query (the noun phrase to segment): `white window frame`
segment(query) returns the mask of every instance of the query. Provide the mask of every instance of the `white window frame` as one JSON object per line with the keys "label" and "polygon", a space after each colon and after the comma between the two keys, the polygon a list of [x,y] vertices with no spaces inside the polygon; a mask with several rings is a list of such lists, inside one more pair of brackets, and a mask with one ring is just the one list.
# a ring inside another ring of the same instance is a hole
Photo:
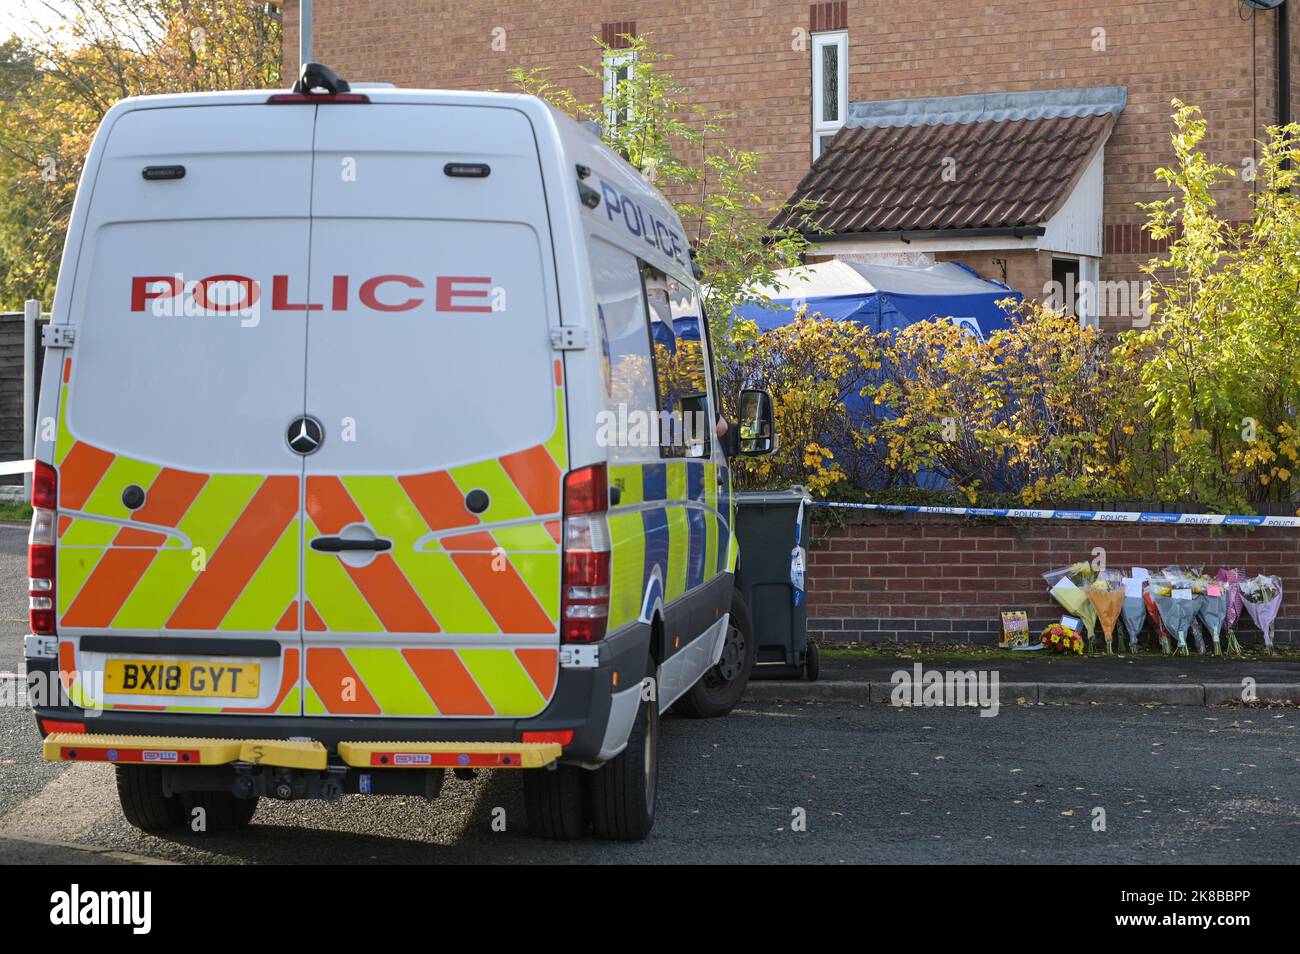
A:
{"label": "white window frame", "polygon": [[[607,99],[613,95],[617,83],[623,81],[618,78],[618,74],[625,71],[629,76],[636,59],[635,51],[631,49],[609,50],[605,55],[603,62],[603,96]],[[608,109],[605,112],[605,121],[608,128],[613,129],[617,124],[617,118],[612,110]],[[629,103],[627,119],[632,119],[632,104]]]}
{"label": "white window frame", "polygon": [[[848,105],[848,31],[833,31],[812,34],[812,158],[815,162],[820,155],[822,137],[832,135],[845,125]],[[831,45],[838,47],[837,63],[838,67],[838,120],[831,122],[820,120],[823,113],[825,80],[822,49]]]}

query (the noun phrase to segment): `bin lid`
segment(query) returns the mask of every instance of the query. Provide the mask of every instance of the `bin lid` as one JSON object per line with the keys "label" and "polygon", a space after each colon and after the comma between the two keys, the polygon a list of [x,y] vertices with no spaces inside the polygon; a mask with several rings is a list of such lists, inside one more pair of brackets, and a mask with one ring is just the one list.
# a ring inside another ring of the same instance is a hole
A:
{"label": "bin lid", "polygon": [[733,498],[738,506],[751,505],[777,505],[796,506],[801,502],[806,501],[811,502],[811,497],[803,487],[795,487],[784,491],[746,491],[734,493]]}

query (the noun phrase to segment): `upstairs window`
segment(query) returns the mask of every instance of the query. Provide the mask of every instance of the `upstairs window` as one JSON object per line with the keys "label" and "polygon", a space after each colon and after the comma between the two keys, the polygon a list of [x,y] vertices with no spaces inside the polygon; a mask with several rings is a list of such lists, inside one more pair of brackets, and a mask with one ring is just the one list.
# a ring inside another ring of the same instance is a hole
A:
{"label": "upstairs window", "polygon": [[603,66],[603,97],[606,104],[605,121],[608,129],[615,129],[627,123],[632,117],[632,108],[631,98],[627,89],[620,95],[619,86],[629,79],[635,63],[635,52],[629,49],[609,50],[605,55]]}
{"label": "upstairs window", "polygon": [[812,156],[814,163],[828,142],[845,123],[847,112],[847,53],[848,35],[846,31],[813,33],[812,42]]}

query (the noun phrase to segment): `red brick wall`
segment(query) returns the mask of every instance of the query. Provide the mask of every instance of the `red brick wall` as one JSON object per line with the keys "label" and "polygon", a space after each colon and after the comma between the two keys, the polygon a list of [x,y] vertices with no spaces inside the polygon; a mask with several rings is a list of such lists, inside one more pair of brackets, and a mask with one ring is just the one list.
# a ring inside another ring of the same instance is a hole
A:
{"label": "red brick wall", "polygon": [[[1064,612],[1047,593],[1041,572],[1092,557],[1093,547],[1104,547],[1108,567],[1126,570],[1135,564],[1155,572],[1168,564],[1198,564],[1213,574],[1221,565],[1280,576],[1285,594],[1278,622],[1279,643],[1300,644],[1300,531],[1278,528],[1221,528],[993,520],[965,521],[959,518],[874,514],[853,518],[846,527],[815,523],[807,580],[809,632],[827,640],[992,641],[999,628],[999,612],[1025,609],[1036,633]],[[1244,645],[1259,640],[1259,633],[1248,620],[1237,625]]]}
{"label": "red brick wall", "polygon": [[[776,0],[664,0],[652,6],[625,0],[503,0],[494,4],[407,3],[396,0],[327,0],[315,4],[315,57],[348,78],[392,81],[399,85],[508,90],[510,67],[553,66],[552,78],[592,101],[600,96],[600,82],[581,73],[579,65],[600,66],[592,39],[610,24],[628,21],[673,58],[669,67],[691,90],[694,103],[736,116],[727,135],[735,145],[767,154],[766,183],[784,196],[806,172],[810,159],[810,53],[797,42],[814,23],[848,24],[850,56],[849,99],[864,100],[1079,86],[1126,85],[1130,99],[1107,148],[1105,217],[1108,227],[1145,221],[1134,203],[1164,195],[1152,172],[1169,158],[1169,100],[1176,96],[1203,107],[1210,122],[1210,155],[1238,169],[1265,125],[1275,120],[1276,60],[1275,13],[1257,15],[1252,72],[1252,25],[1233,0],[1060,0],[904,3],[869,0],[811,4]],[[1118,251],[1103,262],[1102,280],[1132,279],[1146,255]],[[1230,185],[1220,211],[1232,218],[1245,215],[1249,184]],[[286,62],[295,74],[297,2],[285,3]],[[1105,29],[1106,50],[1093,51],[1093,30]],[[1293,57],[1300,66],[1299,24],[1293,31]],[[1257,93],[1253,128],[1251,86]]]}

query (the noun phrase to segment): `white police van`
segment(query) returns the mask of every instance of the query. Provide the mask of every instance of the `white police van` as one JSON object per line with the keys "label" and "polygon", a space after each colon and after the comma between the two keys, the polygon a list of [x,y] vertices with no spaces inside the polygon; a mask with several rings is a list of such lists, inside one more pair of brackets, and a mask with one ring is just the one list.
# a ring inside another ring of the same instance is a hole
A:
{"label": "white police van", "polygon": [[35,709],[47,759],[115,763],[122,809],[133,825],[156,831],[191,825],[200,807],[208,829],[246,826],[260,798],[329,798],[348,793],[436,793],[447,769],[523,768],[531,828],[550,837],[642,838],[653,824],[660,712],[723,715],[739,701],[755,657],[747,609],[732,591],[736,561],[728,456],[772,450],[771,400],[757,390],[738,397],[742,423],[723,433],[704,313],[684,229],[666,200],[589,132],[537,99],[521,95],[350,88],[326,69],[309,63],[293,92],[204,93],[127,99],[109,110],[92,145],[74,207],[46,344],[30,546],[28,668],[58,676],[65,697]]}

